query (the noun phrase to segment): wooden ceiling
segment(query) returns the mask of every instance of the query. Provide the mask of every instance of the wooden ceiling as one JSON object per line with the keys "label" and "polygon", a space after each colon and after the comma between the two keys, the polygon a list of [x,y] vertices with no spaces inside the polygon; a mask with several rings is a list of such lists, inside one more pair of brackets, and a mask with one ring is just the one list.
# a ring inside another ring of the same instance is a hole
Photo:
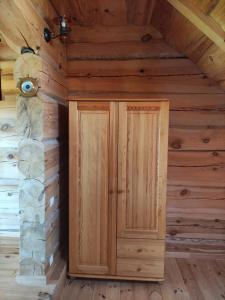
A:
{"label": "wooden ceiling", "polygon": [[[204,73],[225,89],[225,0],[66,0],[68,1],[50,0],[54,5],[60,14],[71,15],[75,23],[73,30],[73,37],[71,42],[85,42],[81,38],[88,34],[91,35],[94,29],[95,33],[94,37],[98,31],[105,31],[104,36],[109,41],[116,33],[111,27],[120,26],[124,26],[124,30],[129,27],[129,31],[137,31],[137,26],[151,26],[151,35],[153,38],[160,38],[161,33],[166,42],[181,54],[190,58],[200,69]],[[86,31],[86,27],[92,27],[92,31]],[[77,41],[76,36],[80,37]],[[108,28],[102,29],[103,26]]]}
{"label": "wooden ceiling", "polygon": [[[97,38],[103,42],[123,42],[122,38],[126,35],[126,42],[134,41],[134,39],[149,39],[153,45],[156,40],[161,40],[162,38],[171,46],[183,56],[189,57],[199,68],[204,73],[225,89],[225,0],[63,0],[49,0],[60,15],[65,14],[73,18],[74,22],[71,38],[71,43],[86,43],[89,41],[96,43],[95,39]],[[0,43],[0,59],[6,60],[15,59],[15,54],[7,46],[3,39]],[[135,57],[135,53],[131,53],[130,57]]]}
{"label": "wooden ceiling", "polygon": [[[208,0],[157,0],[151,22],[162,34],[165,40],[178,51],[189,57],[200,69],[204,73],[214,80],[225,90],[225,31],[225,0],[210,1]],[[185,4],[186,9],[189,6],[188,14],[177,4]],[[213,34],[209,34],[211,29]]]}
{"label": "wooden ceiling", "polygon": [[15,60],[17,57],[18,56],[17,53],[12,50],[11,49],[7,44],[3,37],[0,34],[0,61],[4,61]]}
{"label": "wooden ceiling", "polygon": [[80,25],[88,26],[95,25],[116,26],[120,26],[129,24],[142,25],[150,24],[151,18],[156,0],[67,0],[65,5],[64,1],[55,0],[51,0],[61,15],[62,11],[68,15],[72,15],[75,22]]}

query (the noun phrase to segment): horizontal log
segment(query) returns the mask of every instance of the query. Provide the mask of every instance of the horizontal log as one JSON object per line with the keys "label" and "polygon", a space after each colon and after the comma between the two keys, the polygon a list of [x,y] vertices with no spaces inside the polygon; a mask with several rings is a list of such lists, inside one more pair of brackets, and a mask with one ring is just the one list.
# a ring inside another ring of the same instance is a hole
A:
{"label": "horizontal log", "polygon": [[49,177],[53,176],[59,172],[59,167],[60,169],[61,165],[59,165],[59,144],[54,142],[53,144],[45,144],[45,167],[44,165],[45,173],[45,178],[49,178]]}
{"label": "horizontal log", "polygon": [[59,131],[58,112],[58,104],[57,102],[53,103],[49,102],[45,102],[43,105],[43,137],[46,139],[57,138],[59,135]]}
{"label": "horizontal log", "polygon": [[184,238],[191,238],[206,239],[219,240],[223,240],[225,239],[225,235],[224,228],[211,228],[207,227],[207,230],[205,227],[197,226],[172,226],[168,225],[167,228],[167,236],[172,236]]}
{"label": "horizontal log", "polygon": [[180,257],[187,257],[185,258],[192,257],[209,258],[210,256],[214,259],[219,258],[225,258],[225,245],[223,240],[200,239],[179,238],[173,237],[167,237],[166,244],[166,249],[167,255],[171,256]]}
{"label": "horizontal log", "polygon": [[19,226],[20,228],[19,221],[19,211],[16,212],[18,213],[0,213],[0,232],[5,233],[10,236],[10,233],[13,232],[19,232]]}
{"label": "horizontal log", "polygon": [[0,38],[1,42],[0,40],[0,56],[2,60],[3,60],[3,59],[7,61],[11,60],[13,60],[11,61],[16,60],[16,59],[18,55],[16,52],[11,49],[5,41],[3,37],[2,36],[1,34]]}
{"label": "horizontal log", "polygon": [[107,31],[104,26],[99,25],[91,26],[82,26],[76,25],[72,30],[70,37],[70,42],[75,43],[97,43],[101,42],[101,43],[125,41],[142,41],[147,42],[153,38],[161,39],[162,35],[153,27],[151,25],[143,26],[128,25],[124,26],[107,26]]}
{"label": "horizontal log", "polygon": [[48,219],[51,214],[59,207],[59,202],[60,198],[59,195],[60,191],[59,182],[59,178],[58,174],[52,178],[51,179],[47,184],[45,191],[46,191],[45,197],[46,201],[46,219]]}
{"label": "horizontal log", "polygon": [[[9,61],[3,60],[5,61],[0,61],[0,65],[1,75],[9,75],[13,74],[13,70],[15,61],[13,60],[7,60]],[[0,42],[1,44],[2,42],[2,41]]]}
{"label": "horizontal log", "polygon": [[205,150],[213,150],[211,151],[220,150],[225,150],[225,138],[224,140],[225,132],[225,128],[219,128],[209,129],[201,128],[203,129],[194,128],[188,129],[190,128],[173,128],[175,127],[169,129],[169,150],[190,150],[194,151]]}
{"label": "horizontal log", "polygon": [[[41,97],[34,97],[27,99],[23,97],[19,97],[17,101],[17,132],[19,136],[23,138],[25,137],[34,139],[40,141],[50,139],[61,138],[67,134],[67,129],[66,123],[68,119],[68,108],[61,104],[42,94]],[[42,122],[40,122],[40,116],[43,117]]]}
{"label": "horizontal log", "polygon": [[45,224],[46,232],[46,236],[47,238],[51,235],[52,231],[56,229],[58,226],[59,228],[59,213],[60,215],[59,209],[55,208],[52,212],[53,213],[49,214],[48,219],[46,219]]}
{"label": "horizontal log", "polygon": [[225,220],[215,219],[207,220],[203,219],[199,219],[197,220],[192,218],[190,213],[189,218],[179,217],[180,216],[174,217],[167,217],[167,225],[170,226],[185,226],[205,228],[206,232],[207,230],[207,228],[212,229],[224,229],[225,227]]}
{"label": "horizontal log", "polygon": [[119,78],[119,77],[85,78],[82,77],[78,78],[68,78],[67,81],[69,92],[70,93],[81,91],[84,93],[87,92],[111,92],[115,91],[120,92],[134,92],[157,93],[163,93],[182,94],[186,93],[193,94],[197,93],[204,94],[221,94],[223,93],[221,89],[214,85],[207,79],[200,75],[193,75],[187,76],[173,76],[151,77],[146,77],[142,78],[135,76],[130,77],[126,78],[125,77]]}
{"label": "horizontal log", "polygon": [[212,187],[224,187],[225,165],[225,152],[220,151],[210,152],[205,152],[197,151],[199,152],[187,151],[169,151],[168,172],[168,184],[171,185],[193,186]]}
{"label": "horizontal log", "polygon": [[178,217],[180,212],[184,213],[197,214],[199,213],[211,215],[212,219],[214,217],[215,219],[219,218],[219,215],[223,214],[224,216],[225,212],[225,200],[212,200],[214,201],[208,200],[197,200],[195,199],[186,201],[184,200],[169,200],[168,198],[167,207],[167,212],[177,213]]}
{"label": "horizontal log", "polygon": [[206,50],[198,61],[199,62],[197,62],[202,71],[203,70],[206,74],[209,74],[217,80],[221,80],[223,77],[220,76],[220,74],[224,73],[225,56],[225,52],[219,48],[214,44]]}
{"label": "horizontal log", "polygon": [[167,187],[168,207],[170,207],[170,206],[171,201],[181,201],[181,203],[187,202],[192,201],[202,201],[202,205],[204,205],[204,201],[207,202],[214,203],[214,201],[221,201],[221,205],[225,205],[223,203],[225,199],[225,187],[219,188],[215,188],[196,186],[182,186],[168,185]]}
{"label": "horizontal log", "polygon": [[189,59],[143,59],[139,60],[134,60],[100,60],[79,60],[70,60],[68,63],[68,76],[81,77],[96,77],[113,76],[117,77],[136,76],[145,76],[180,75],[187,75],[202,74]]}
{"label": "horizontal log", "polygon": [[[17,254],[12,254],[6,255],[8,254],[1,254],[0,252],[0,263],[1,267],[0,272],[0,276],[5,277],[15,277],[18,270],[19,260],[19,255]],[[3,289],[3,295],[5,294]],[[2,291],[1,292],[2,294]]]}
{"label": "horizontal log", "polygon": [[16,88],[16,84],[14,79],[13,76],[13,70],[15,62],[16,61],[0,61],[1,82],[1,92],[4,100],[5,98],[5,96],[8,95],[18,94],[18,89]]}
{"label": "horizontal log", "polygon": [[225,220],[225,217],[223,213],[221,214],[214,214],[216,215],[208,214],[204,213],[204,211],[202,212],[197,212],[193,213],[193,209],[188,211],[189,210],[182,210],[182,208],[177,208],[172,211],[168,211],[167,213],[167,217],[172,218],[182,217],[183,218],[191,218],[196,220],[203,219],[201,220],[206,220],[211,221],[215,216],[215,220]]}
{"label": "horizontal log", "polygon": [[194,95],[194,94],[187,95],[183,94],[184,95],[171,95],[169,99],[170,99],[170,109],[173,110],[225,110],[225,94],[208,94],[202,95],[198,94]]}
{"label": "horizontal log", "polygon": [[16,86],[16,84],[12,74],[10,75],[2,75],[1,78],[1,91],[4,99],[5,95],[17,95],[19,91]]}
{"label": "horizontal log", "polygon": [[7,101],[3,100],[5,101],[0,101],[0,147],[17,147],[18,143],[18,138],[16,132],[16,119],[17,121],[16,112],[16,104],[15,100],[13,101]]}
{"label": "horizontal log", "polygon": [[78,97],[90,98],[94,98],[99,101],[104,100],[110,98],[115,99],[135,99],[136,102],[138,98],[139,99],[166,99],[170,100],[170,110],[188,111],[197,110],[225,110],[225,99],[224,101],[225,94],[191,94],[185,93],[181,94],[169,93],[159,93],[131,92],[133,93],[125,92],[103,92],[105,91],[97,92],[84,92],[80,91],[77,92],[73,91],[69,96],[69,100],[74,100]]}
{"label": "horizontal log", "polygon": [[11,179],[18,178],[19,174],[18,173],[17,163],[18,159],[17,152],[18,154],[18,149],[16,148],[0,148],[0,179]]}
{"label": "horizontal log", "polygon": [[169,166],[186,167],[196,166],[197,167],[205,166],[214,167],[223,167],[225,164],[225,151],[195,151],[185,151],[181,152],[177,151],[170,151],[169,154]]}
{"label": "horizontal log", "polygon": [[39,90],[48,95],[65,100],[67,96],[67,91],[66,84],[62,75],[57,71],[47,62],[42,59],[38,56],[30,53],[26,53],[21,55],[17,60],[15,64],[14,74],[16,83],[18,83],[20,79],[29,76],[37,79],[39,84]]}
{"label": "horizontal log", "polygon": [[187,111],[183,112],[177,111],[172,111],[170,115],[170,127],[174,128],[196,128],[200,127],[209,128],[215,128],[219,127],[221,128],[225,128],[225,111]]}
{"label": "horizontal log", "polygon": [[176,51],[172,48],[166,43],[162,40],[152,39],[151,41],[144,43],[140,41],[131,41],[109,42],[105,43],[101,42],[97,43],[71,43],[67,45],[67,52],[68,66],[71,60],[99,60],[103,59],[108,60],[134,59],[153,58],[180,58],[185,56]]}
{"label": "horizontal log", "polygon": [[47,257],[49,257],[54,254],[57,250],[59,245],[60,237],[60,224],[58,219],[56,219],[56,222],[52,225],[55,226],[50,229],[52,230],[49,230],[47,235],[46,238],[47,243],[46,244],[46,253]]}
{"label": "horizontal log", "polygon": [[64,167],[60,164],[59,166],[59,157],[60,153],[59,146],[57,140],[47,141],[43,144],[39,142],[32,140],[28,140],[20,144],[19,151],[19,162],[18,166],[21,173],[27,178],[38,178],[42,181],[51,177],[58,173],[60,167]]}
{"label": "horizontal log", "polygon": [[19,252],[19,235],[17,232],[18,237],[5,237],[1,236],[0,241],[0,253],[4,254],[18,254]]}
{"label": "horizontal log", "polygon": [[46,139],[61,138],[59,139],[67,138],[68,134],[68,107],[67,107],[55,101],[53,102],[45,102],[43,105],[43,137]]}

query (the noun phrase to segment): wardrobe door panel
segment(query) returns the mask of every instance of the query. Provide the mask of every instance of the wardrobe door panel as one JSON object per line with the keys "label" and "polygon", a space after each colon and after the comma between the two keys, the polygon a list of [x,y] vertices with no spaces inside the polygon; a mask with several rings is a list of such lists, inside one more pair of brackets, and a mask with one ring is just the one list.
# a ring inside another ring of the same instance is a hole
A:
{"label": "wardrobe door panel", "polygon": [[168,118],[168,106],[167,102],[121,102],[119,105],[119,134],[118,157],[118,225],[117,236],[121,238],[154,238],[152,239],[164,238],[166,191],[167,142]]}
{"label": "wardrobe door panel", "polygon": [[98,274],[112,274],[115,272],[116,224],[116,203],[114,190],[116,192],[116,146],[115,141],[116,117],[115,104],[108,102],[72,102],[70,109],[70,166],[71,170],[70,179],[70,263],[70,272],[75,273]]}

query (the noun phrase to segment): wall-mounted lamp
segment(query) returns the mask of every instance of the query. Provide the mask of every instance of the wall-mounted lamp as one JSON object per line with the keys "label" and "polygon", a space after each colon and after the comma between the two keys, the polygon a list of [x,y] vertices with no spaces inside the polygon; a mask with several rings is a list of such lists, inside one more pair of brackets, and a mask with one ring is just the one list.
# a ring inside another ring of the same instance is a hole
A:
{"label": "wall-mounted lamp", "polygon": [[71,31],[71,29],[69,26],[70,20],[65,16],[59,16],[61,17],[54,18],[53,21],[55,24],[59,26],[59,33],[57,34],[54,33],[47,28],[44,28],[44,38],[46,42],[50,42],[53,39],[60,37],[61,41],[63,41],[63,42],[67,39],[68,35]]}

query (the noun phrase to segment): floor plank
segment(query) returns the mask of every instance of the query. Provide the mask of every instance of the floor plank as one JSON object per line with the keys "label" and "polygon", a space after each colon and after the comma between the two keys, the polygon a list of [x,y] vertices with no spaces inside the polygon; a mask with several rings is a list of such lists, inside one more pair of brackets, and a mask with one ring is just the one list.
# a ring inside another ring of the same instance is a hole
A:
{"label": "floor plank", "polygon": [[93,280],[72,279],[68,280],[64,290],[61,296],[60,300],[143,300],[214,300],[225,299],[225,261],[200,259],[166,258],[165,271],[165,281],[162,283],[157,283],[135,282],[121,281]]}
{"label": "floor plank", "polygon": [[177,259],[178,265],[182,275],[184,282],[186,286],[191,299],[194,300],[204,300],[204,297],[198,284],[194,277],[194,275],[191,269],[190,264],[187,259]]}

